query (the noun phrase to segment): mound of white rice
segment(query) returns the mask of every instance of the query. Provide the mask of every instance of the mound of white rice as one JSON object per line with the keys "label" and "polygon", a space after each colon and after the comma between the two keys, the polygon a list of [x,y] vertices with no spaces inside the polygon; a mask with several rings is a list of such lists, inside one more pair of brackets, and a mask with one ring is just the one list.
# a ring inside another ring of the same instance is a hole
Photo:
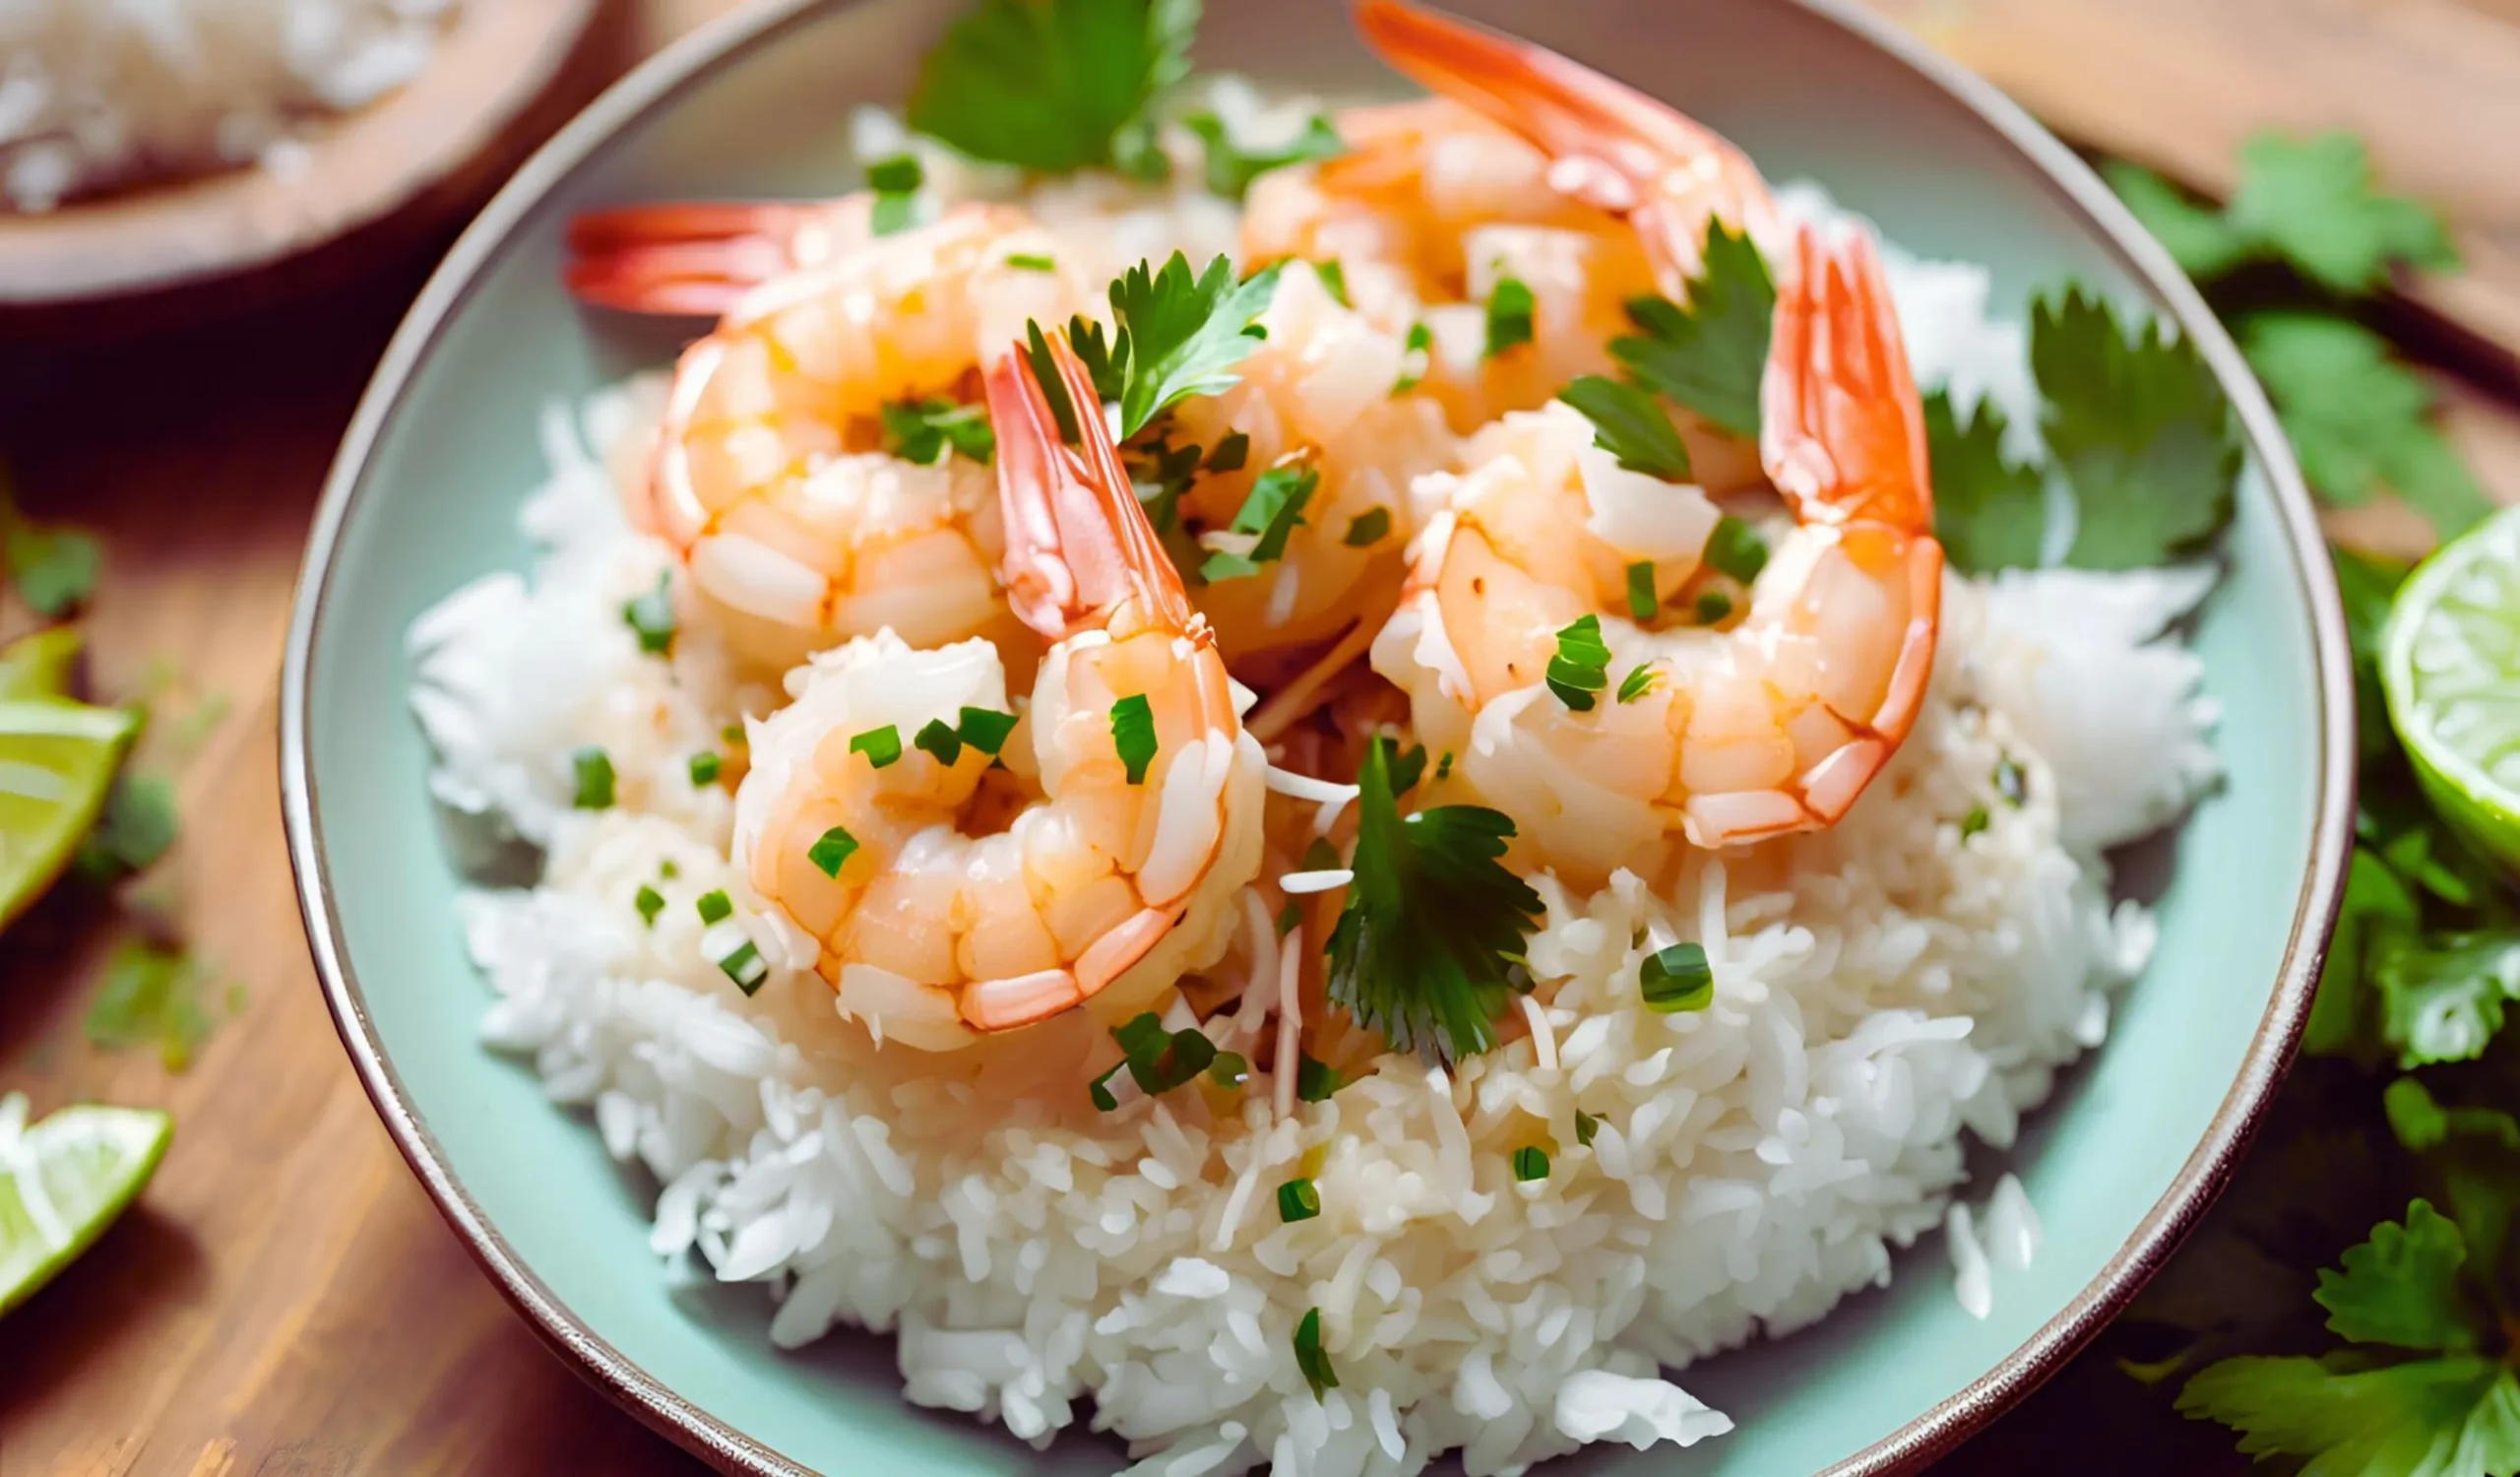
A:
{"label": "mound of white rice", "polygon": [[[2008,1176],[1978,1214],[1962,1203],[1964,1133],[2002,1148],[2068,1060],[2103,1040],[2113,993],[2142,968],[2154,933],[2142,907],[2110,900],[2103,849],[2161,825],[2214,774],[2197,662],[2162,636],[2211,583],[2206,570],[1950,579],[1933,692],[1896,761],[1833,831],[1693,862],[1662,896],[1626,873],[1589,897],[1538,878],[1547,916],[1530,945],[1529,1036],[1447,1073],[1403,1057],[1284,1120],[1257,1091],[1210,1116],[1193,1093],[1094,1113],[1074,1063],[1117,1054],[1081,1014],[948,1060],[872,1046],[814,976],[779,971],[748,999],[709,961],[693,899],[742,882],[725,861],[732,803],[684,768],[744,704],[703,631],[686,630],[670,664],[639,656],[620,607],[656,580],[663,552],[624,526],[598,455],[638,414],[615,396],[545,423],[556,472],[525,513],[544,551],[531,580],[497,574],[458,593],[414,626],[418,713],[442,759],[435,793],[458,808],[500,813],[548,852],[539,887],[469,895],[462,923],[494,994],[484,1037],[535,1061],[555,1103],[588,1107],[609,1152],[659,1181],[651,1247],[665,1265],[764,1287],[774,1341],[800,1346],[840,1322],[895,1331],[908,1399],[979,1415],[1039,1444],[1083,1418],[1124,1440],[1145,1473],[1407,1474],[1457,1447],[1470,1474],[1510,1472],[1593,1441],[1695,1443],[1732,1427],[1683,1388],[1689,1363],[1756,1336],[1797,1328],[1892,1273],[1895,1252],[1946,1223],[1962,1301],[1984,1316],[1998,1267],[2029,1259],[2037,1219]],[[2019,330],[1985,322],[1984,273],[1902,263],[1895,279],[1931,377],[2024,394]],[[1636,980],[1645,953],[1684,938],[1704,944],[1717,976],[1712,1007],[1670,1016],[1643,1008]],[[616,809],[572,811],[570,752],[600,742],[620,775]],[[1340,1384],[1315,1398],[1293,1355],[1293,1326],[1313,1307]],[[2007,755],[2027,774],[2025,803],[1988,805],[1983,833],[1960,833]],[[1323,1214],[1282,1225],[1274,1189],[1297,1174],[1316,1181]],[[1518,1185],[1508,1159],[1527,1144],[1549,1152],[1548,1178]],[[631,902],[643,882],[668,900],[652,930]],[[773,931],[738,912],[770,958]]]}
{"label": "mound of white rice", "polygon": [[431,54],[441,20],[457,0],[0,0],[0,200],[22,211],[46,211],[67,197],[140,176],[264,161],[284,171],[294,160],[288,130],[295,118],[357,108],[416,76]]}

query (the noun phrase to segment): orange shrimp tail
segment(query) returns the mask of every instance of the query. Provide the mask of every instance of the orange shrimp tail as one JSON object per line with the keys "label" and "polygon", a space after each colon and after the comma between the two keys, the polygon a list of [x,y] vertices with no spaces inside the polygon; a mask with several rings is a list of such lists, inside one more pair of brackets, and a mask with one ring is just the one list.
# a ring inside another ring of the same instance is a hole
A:
{"label": "orange shrimp tail", "polygon": [[1834,245],[1824,244],[1820,230],[1805,225],[1796,237],[1798,271],[1785,280],[1775,310],[1771,350],[1762,384],[1762,461],[1799,522],[1877,522],[1912,535],[1932,535],[1932,500],[1922,406],[1877,252],[1867,233],[1847,230]]}
{"label": "orange shrimp tail", "polygon": [[570,293],[590,304],[638,313],[680,316],[721,316],[755,286],[820,262],[871,236],[869,210],[861,196],[819,205],[669,203],[627,207],[585,214],[570,223],[563,279]]}
{"label": "orange shrimp tail", "polygon": [[1000,571],[1017,617],[1051,641],[1108,625],[1114,612],[1133,600],[1150,620],[1187,633],[1194,621],[1183,585],[1123,470],[1090,375],[1062,334],[1050,334],[1050,356],[1079,426],[1081,444],[1070,447],[1022,343],[991,366],[984,382],[993,429],[1006,544]]}

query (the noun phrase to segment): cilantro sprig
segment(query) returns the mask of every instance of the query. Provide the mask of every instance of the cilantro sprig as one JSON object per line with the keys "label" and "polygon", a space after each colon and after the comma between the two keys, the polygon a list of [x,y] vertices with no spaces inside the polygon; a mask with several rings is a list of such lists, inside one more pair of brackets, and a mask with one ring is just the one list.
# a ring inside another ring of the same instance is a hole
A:
{"label": "cilantro sprig", "polygon": [[1200,568],[1201,578],[1212,584],[1260,574],[1264,566],[1283,558],[1293,530],[1304,522],[1302,515],[1321,479],[1316,468],[1290,466],[1269,469],[1256,479],[1229,527],[1229,533],[1257,538],[1247,554],[1220,550],[1209,555]]}
{"label": "cilantro sprig", "polygon": [[1637,333],[1611,341],[1611,353],[1639,384],[1667,396],[1715,424],[1746,438],[1759,433],[1759,389],[1770,345],[1777,292],[1765,262],[1745,231],[1734,235],[1719,221],[1711,221],[1704,245],[1702,274],[1690,283],[1686,307],[1654,295],[1634,298],[1625,307]]}
{"label": "cilantro sprig", "polygon": [[2184,269],[2197,278],[2217,277],[2250,260],[2282,260],[2330,291],[2352,294],[2382,288],[2396,262],[2435,271],[2455,268],[2460,262],[2437,216],[2420,203],[2377,190],[2364,142],[2349,132],[2330,131],[2299,139],[2265,130],[2241,146],[2239,183],[2229,206],[2218,211],[2197,201],[2155,173],[2123,162],[2109,166],[2108,179]]}
{"label": "cilantro sprig", "polygon": [[1159,178],[1165,169],[1148,115],[1151,104],[1189,73],[1187,52],[1201,15],[1200,0],[979,0],[924,58],[908,106],[909,126],[976,159],[1052,174],[1104,165]]}
{"label": "cilantro sprig", "polygon": [[1495,1047],[1495,1025],[1516,990],[1528,987],[1521,970],[1525,942],[1544,907],[1538,894],[1500,861],[1516,828],[1501,812],[1476,806],[1446,804],[1403,817],[1393,783],[1394,746],[1388,738],[1375,738],[1359,771],[1358,826],[1346,901],[1328,947],[1327,996],[1364,1026],[1380,1033],[1395,1051],[1415,1051],[1445,1064]]}
{"label": "cilantro sprig", "polygon": [[1281,266],[1276,263],[1237,283],[1229,260],[1220,255],[1194,277],[1184,256],[1177,251],[1157,271],[1142,262],[1111,287],[1110,301],[1122,330],[1111,357],[1127,366],[1119,395],[1122,439],[1135,435],[1160,412],[1191,396],[1216,394],[1235,383],[1234,367],[1250,354],[1265,335],[1255,323],[1272,298]]}

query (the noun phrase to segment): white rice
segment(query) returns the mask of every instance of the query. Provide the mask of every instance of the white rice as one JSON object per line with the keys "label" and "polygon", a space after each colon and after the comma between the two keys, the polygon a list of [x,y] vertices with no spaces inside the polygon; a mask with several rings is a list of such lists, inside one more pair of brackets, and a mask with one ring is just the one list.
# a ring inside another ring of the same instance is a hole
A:
{"label": "white rice", "polygon": [[[633,414],[617,396],[546,425],[555,473],[524,515],[544,551],[530,581],[499,573],[458,592],[414,625],[418,716],[441,756],[435,793],[456,808],[499,814],[549,852],[539,887],[467,895],[462,924],[494,993],[484,1038],[533,1060],[555,1103],[589,1107],[607,1150],[660,1182],[651,1247],[669,1265],[765,1286],[773,1341],[797,1347],[842,1322],[895,1332],[908,1399],[981,1416],[1038,1445],[1082,1419],[1121,1438],[1143,1473],[1405,1474],[1455,1448],[1470,1474],[1511,1472],[1591,1442],[1692,1444],[1732,1428],[1683,1388],[1692,1361],[1819,1319],[1849,1292],[1888,1281],[1898,1251],[1946,1226],[1962,1300],[1978,1314],[2036,1249],[2037,1217],[2009,1175],[1977,1210],[1962,1203],[1965,1134],[2001,1150],[2067,1062],[2102,1039],[2113,994],[2142,968],[2155,934],[2143,907],[2110,899],[2104,851],[2174,816],[2214,774],[2197,660],[2162,637],[2211,582],[2205,571],[1950,578],[1933,691],[1893,766],[1835,830],[1691,863],[1664,896],[1624,872],[1589,896],[1538,877],[1547,916],[1530,942],[1529,1035],[1447,1073],[1393,1057],[1323,1104],[1295,1105],[1288,1082],[1257,1083],[1220,1120],[1181,1095],[1092,1112],[1074,1063],[1115,1060],[1109,1038],[1077,1012],[953,1060],[879,1048],[834,1015],[828,987],[783,966],[748,999],[712,965],[692,899],[742,882],[725,863],[730,804],[681,774],[684,756],[765,694],[732,691],[704,632],[687,632],[670,663],[638,657],[618,610],[657,577],[662,551],[622,525],[595,455]],[[2019,326],[1986,323],[1983,271],[1899,263],[1892,282],[1931,377],[2020,393]],[[1683,938],[1703,943],[1717,975],[1714,1004],[1695,1014],[1647,1011],[1635,983],[1645,953]],[[619,808],[571,811],[569,753],[601,742],[622,778]],[[1340,1385],[1314,1397],[1291,1347],[1295,1321],[1314,1306]],[[1299,1173],[1315,1179],[1324,1213],[1281,1225],[1275,1188]],[[2025,803],[1989,803],[1991,773],[2008,754],[2029,776]],[[1265,983],[1212,1033],[1256,1032],[1273,1000]],[[1549,1178],[1518,1185],[1508,1157],[1524,1144],[1548,1150]],[[774,961],[789,957],[772,922],[739,909],[736,921]],[[652,931],[631,907],[642,882],[669,900]],[[1295,799],[1344,805],[1345,787],[1279,786]],[[1959,819],[1984,803],[1986,828],[1964,841]]]}
{"label": "white rice", "polygon": [[290,129],[304,117],[358,108],[409,81],[427,63],[443,19],[458,0],[0,0],[0,200],[24,212],[46,211],[71,196],[142,176],[257,163],[285,172],[301,158]]}

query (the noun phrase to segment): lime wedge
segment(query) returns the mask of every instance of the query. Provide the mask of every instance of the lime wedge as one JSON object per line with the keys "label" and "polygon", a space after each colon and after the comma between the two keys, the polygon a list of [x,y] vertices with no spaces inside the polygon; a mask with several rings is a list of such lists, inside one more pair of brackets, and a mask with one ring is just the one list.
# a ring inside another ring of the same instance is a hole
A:
{"label": "lime wedge", "polygon": [[2434,552],[2401,587],[2383,634],[2380,674],[2391,722],[2408,749],[2416,774],[2437,813],[2472,844],[2509,869],[2520,870],[2520,507],[2502,512]]}
{"label": "lime wedge", "polygon": [[0,928],[17,917],[48,888],[95,821],[126,747],[140,723],[129,711],[50,698],[0,702]]}
{"label": "lime wedge", "polygon": [[77,1257],[119,1216],[152,1175],[172,1135],[172,1119],[164,1112],[89,1104],[64,1107],[31,1128],[22,1128],[27,1099],[15,1094],[0,1100],[0,1315],[24,1301]]}
{"label": "lime wedge", "polygon": [[0,702],[66,696],[72,670],[84,643],[79,630],[71,626],[54,626],[18,639],[0,650]]}

